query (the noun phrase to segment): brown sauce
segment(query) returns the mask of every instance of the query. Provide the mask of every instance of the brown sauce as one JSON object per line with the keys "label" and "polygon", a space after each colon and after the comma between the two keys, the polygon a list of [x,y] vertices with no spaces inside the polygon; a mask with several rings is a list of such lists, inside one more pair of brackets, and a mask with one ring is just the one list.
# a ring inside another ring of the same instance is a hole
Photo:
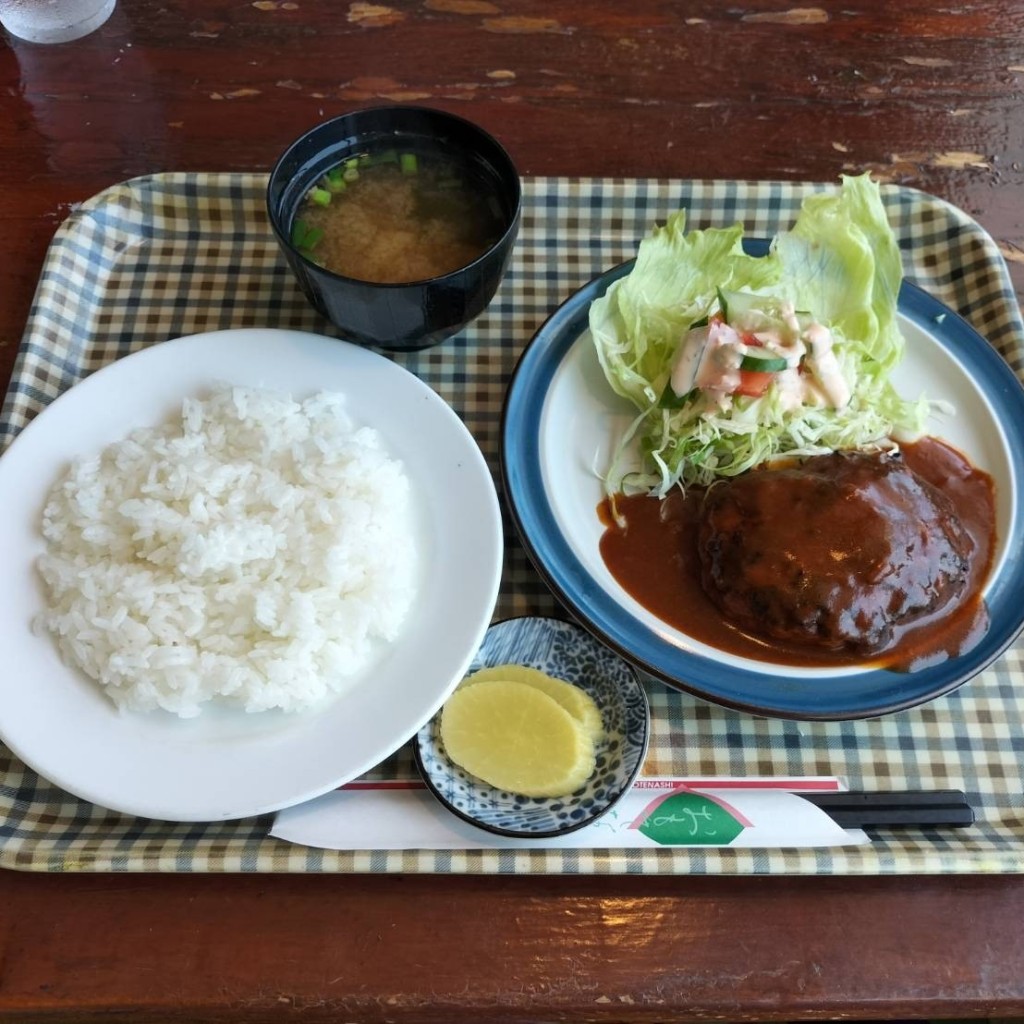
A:
{"label": "brown sauce", "polygon": [[615,522],[607,498],[597,510],[605,529],[600,545],[601,556],[612,575],[629,594],[654,615],[694,639],[729,653],[757,660],[810,667],[868,665],[911,672],[965,653],[983,637],[988,625],[988,615],[981,595],[992,564],[996,541],[994,486],[990,476],[972,466],[959,452],[935,438],[926,438],[901,448],[907,467],[944,492],[951,500],[960,522],[974,542],[965,592],[955,601],[896,630],[887,649],[869,655],[844,648],[825,648],[758,637],[731,624],[703,590],[697,540],[703,489],[690,488],[685,495],[678,490],[661,500],[645,495],[617,495],[614,503],[621,525]]}

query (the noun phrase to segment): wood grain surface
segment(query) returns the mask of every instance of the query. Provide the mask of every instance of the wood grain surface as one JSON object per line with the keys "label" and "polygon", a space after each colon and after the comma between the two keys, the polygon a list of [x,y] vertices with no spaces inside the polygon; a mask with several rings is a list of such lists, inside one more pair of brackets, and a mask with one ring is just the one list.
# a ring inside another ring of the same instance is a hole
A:
{"label": "wood grain surface", "polygon": [[[797,7],[780,2],[461,0],[376,3],[329,0],[121,0],[108,24],[82,41],[50,47],[0,39],[0,379],[9,379],[45,250],[57,226],[76,203],[123,179],[156,171],[267,170],[284,145],[318,120],[359,106],[398,101],[438,106],[477,121],[503,140],[523,173],[833,181],[841,173],[872,169],[879,178],[936,193],[973,215],[1000,244],[1020,296],[1024,286],[1024,2],[1004,0],[950,4],[865,0]],[[622,1021],[872,1019],[1024,1015],[1024,876],[849,879],[43,876],[0,873],[0,1019],[14,1021]]]}
{"label": "wood grain surface", "polygon": [[321,877],[27,877],[0,875],[3,915],[0,1019],[16,1021],[142,1021],[152,1024],[217,1021],[485,1022],[878,1019],[1007,1016],[1022,1009],[1024,888],[1008,877],[836,879]]}

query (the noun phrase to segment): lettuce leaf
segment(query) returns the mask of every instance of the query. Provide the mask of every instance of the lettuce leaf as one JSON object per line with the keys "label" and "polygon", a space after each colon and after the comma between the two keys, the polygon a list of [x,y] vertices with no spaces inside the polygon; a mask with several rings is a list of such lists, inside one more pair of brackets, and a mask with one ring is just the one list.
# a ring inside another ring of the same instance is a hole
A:
{"label": "lettuce leaf", "polygon": [[716,288],[755,291],[778,282],[779,261],[747,256],[742,249],[742,224],[730,228],[686,231],[686,212],[681,210],[670,216],[664,227],[657,228],[639,245],[635,266],[629,275],[614,282],[604,296],[591,303],[590,327],[604,372],[614,391],[645,409],[662,393],[679,341],[691,323],[705,314],[716,296]]}
{"label": "lettuce leaf", "polygon": [[[626,480],[632,489],[652,489],[662,494],[675,484],[709,483],[719,476],[734,475],[776,456],[799,456],[886,443],[893,437],[912,437],[921,434],[929,404],[923,399],[903,401],[888,379],[903,355],[904,343],[897,321],[897,300],[902,274],[898,244],[886,216],[878,185],[867,175],[843,178],[841,189],[808,196],[792,229],[776,236],[766,257],[757,258],[742,253],[742,226],[686,232],[685,212],[676,213],[640,243],[635,267],[590,306],[590,330],[605,377],[612,389],[640,410],[620,448],[639,442],[644,467]],[[772,389],[761,398],[735,398],[726,409],[695,404],[665,409],[659,401],[668,383],[675,354],[690,325],[714,309],[717,290],[746,292],[788,301],[831,329],[843,374],[852,389],[852,400],[842,409],[805,406],[785,412]],[[622,489],[625,480],[616,460],[606,480],[609,491]]]}

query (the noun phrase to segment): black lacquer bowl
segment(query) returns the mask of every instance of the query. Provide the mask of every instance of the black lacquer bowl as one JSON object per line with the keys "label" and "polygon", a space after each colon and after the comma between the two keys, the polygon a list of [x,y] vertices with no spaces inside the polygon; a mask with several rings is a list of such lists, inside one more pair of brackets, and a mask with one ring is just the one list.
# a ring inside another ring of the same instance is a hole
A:
{"label": "black lacquer bowl", "polygon": [[[306,297],[349,341],[391,350],[415,350],[430,347],[458,333],[484,310],[495,294],[508,265],[521,217],[521,186],[518,173],[508,153],[490,134],[471,122],[445,112],[416,106],[384,106],[352,112],[322,123],[306,132],[286,149],[273,168],[268,182],[267,209],[275,236]],[[504,230],[490,248],[471,263],[446,275],[409,283],[391,284],[372,283],[336,274],[312,261],[293,243],[293,221],[310,189],[330,170],[349,158],[375,148],[420,148],[426,145],[438,147],[467,161],[500,208]]]}

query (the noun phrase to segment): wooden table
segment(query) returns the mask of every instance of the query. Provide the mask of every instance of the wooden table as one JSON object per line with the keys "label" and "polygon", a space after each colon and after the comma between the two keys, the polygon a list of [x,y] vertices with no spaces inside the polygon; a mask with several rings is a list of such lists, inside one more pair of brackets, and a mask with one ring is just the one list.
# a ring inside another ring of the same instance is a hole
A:
{"label": "wooden table", "polygon": [[[725,6],[713,2],[441,0],[379,4],[322,0],[123,0],[106,27],[82,41],[55,47],[0,43],[0,220],[4,249],[0,286],[0,378],[8,380],[46,246],[72,205],[123,178],[164,170],[263,170],[290,139],[323,117],[367,104],[402,101],[434,105],[468,116],[500,136],[524,173],[830,181],[859,169],[945,197],[979,219],[1007,256],[1018,294],[1024,292],[1024,3],[978,0],[953,6],[876,0],[793,8],[768,0]],[[0,873],[0,1019],[16,1021],[620,1021],[1024,1016],[1024,876],[881,878],[608,878],[56,876]]]}

